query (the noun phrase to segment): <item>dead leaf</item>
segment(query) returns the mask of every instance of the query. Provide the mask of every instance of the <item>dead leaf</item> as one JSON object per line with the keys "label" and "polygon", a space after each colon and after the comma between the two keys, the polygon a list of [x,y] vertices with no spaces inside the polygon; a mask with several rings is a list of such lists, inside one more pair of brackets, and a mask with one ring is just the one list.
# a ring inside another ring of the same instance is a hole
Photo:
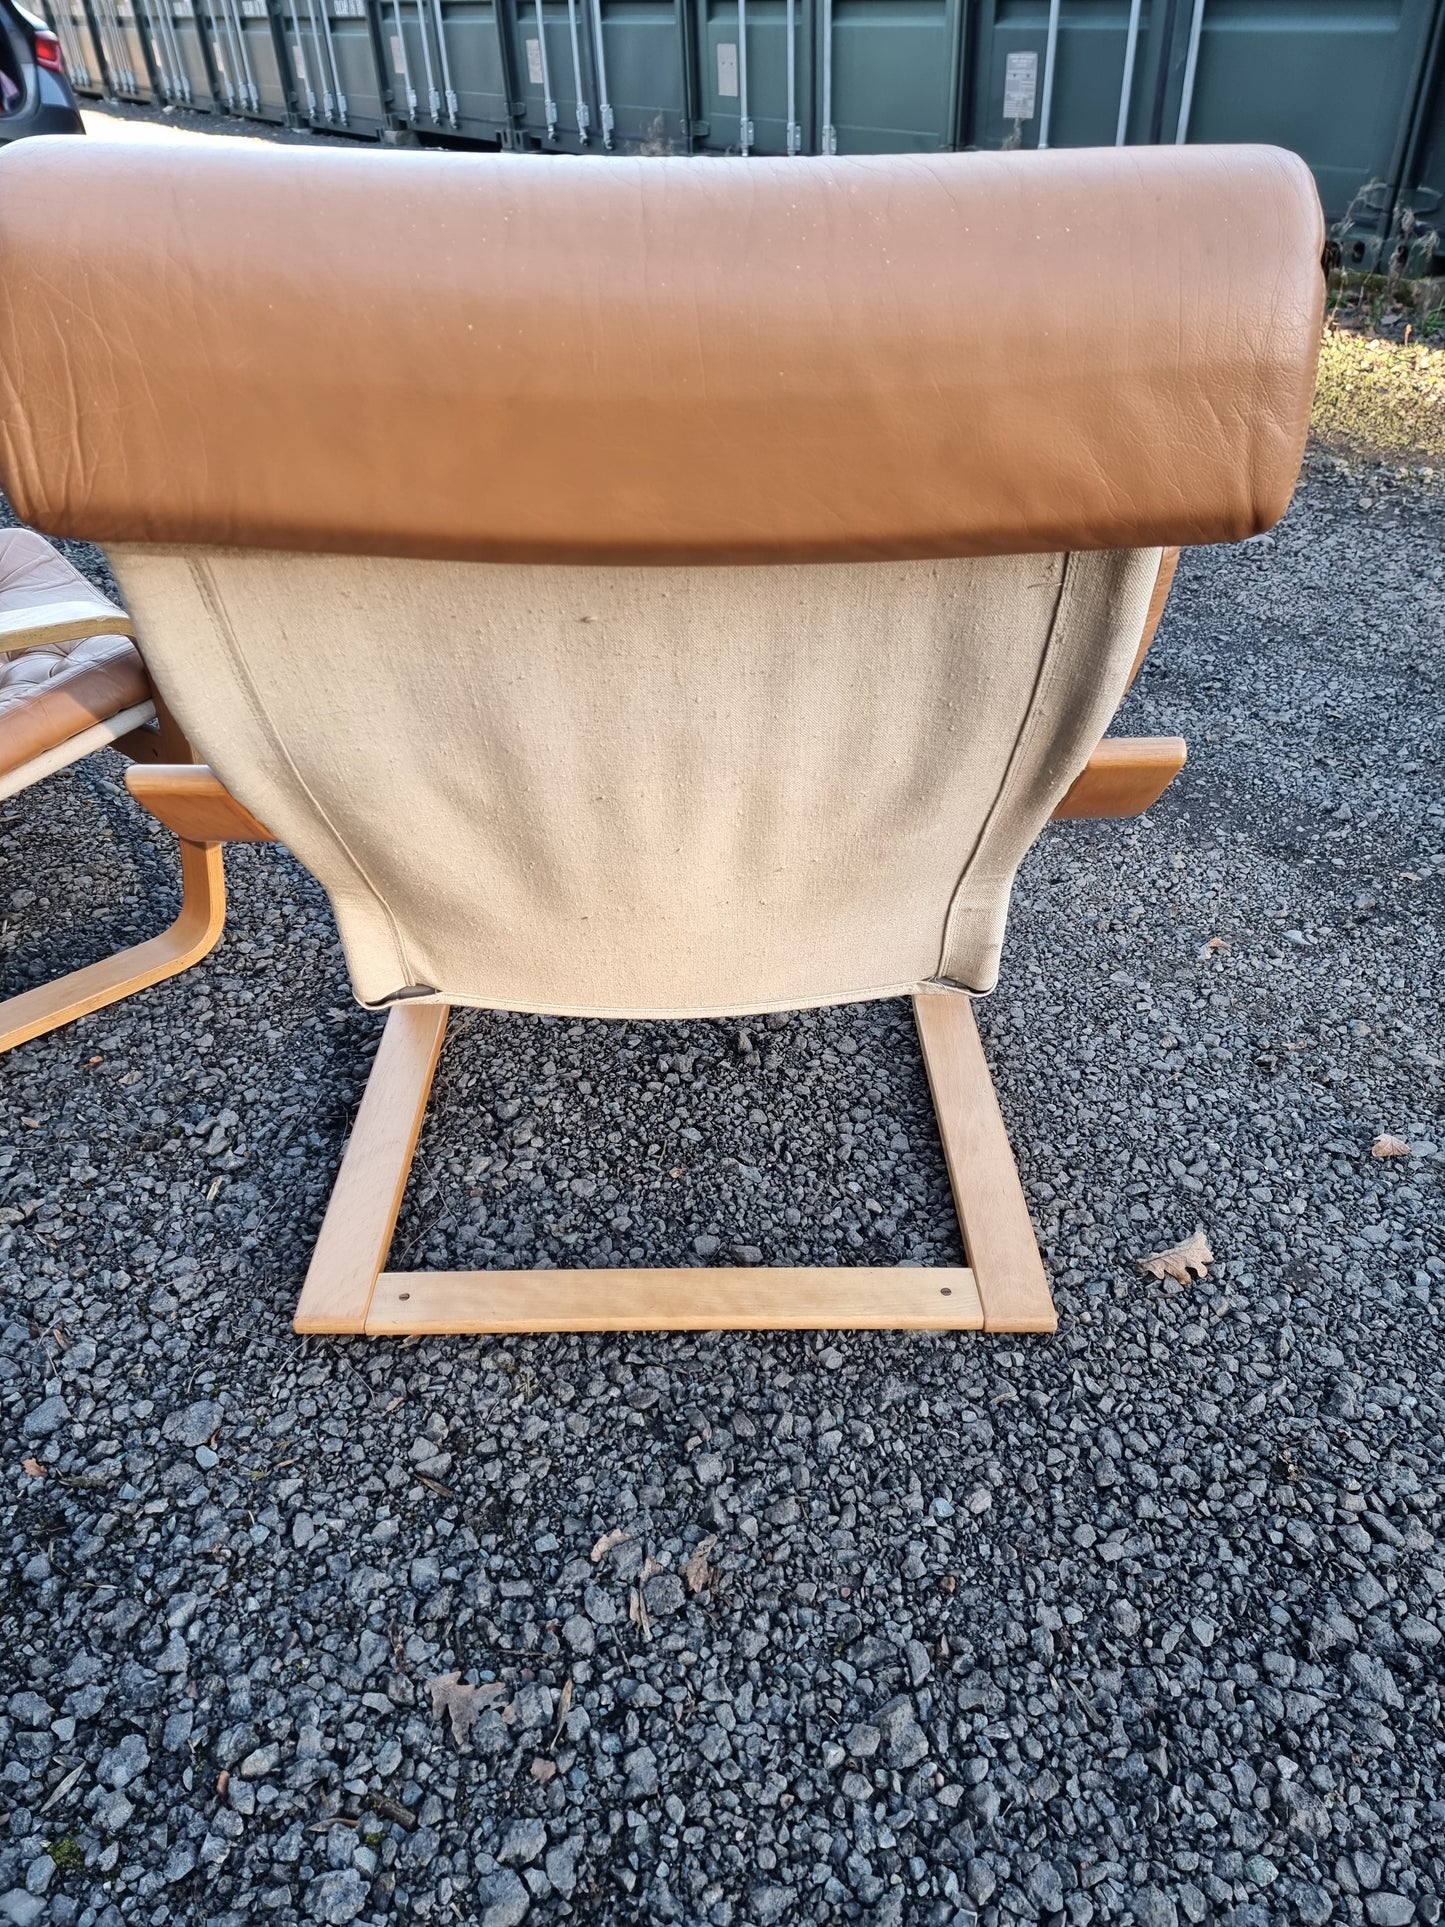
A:
{"label": "dead leaf", "polygon": [[507,1689],[497,1682],[473,1686],[463,1682],[458,1671],[431,1679],[427,1683],[434,1717],[439,1719],[449,1714],[453,1736],[459,1746],[466,1744],[472,1729],[483,1712],[508,1698]]}
{"label": "dead leaf", "polygon": [[556,1725],[550,1747],[555,1749],[572,1706],[574,1697],[574,1680],[569,1676],[560,1690],[556,1712]]}
{"label": "dead leaf", "polygon": [[1380,1134],[1372,1143],[1371,1154],[1374,1159],[1382,1159],[1410,1156],[1411,1152],[1409,1144],[1396,1137],[1386,1134]]}
{"label": "dead leaf", "polygon": [[1210,938],[1201,948],[1197,954],[1200,961],[1207,961],[1214,953],[1227,952],[1232,948],[1227,940],[1216,936]]}
{"label": "dead leaf", "polygon": [[628,1612],[629,1620],[637,1627],[644,1642],[650,1642],[652,1637],[650,1621],[644,1596],[640,1587],[635,1587],[630,1590]]}
{"label": "dead leaf", "polygon": [[653,1555],[647,1555],[642,1566],[639,1576],[639,1583],[644,1584],[648,1579],[661,1573],[667,1569]]}
{"label": "dead leaf", "polygon": [[595,1564],[600,1563],[612,1549],[630,1539],[633,1535],[628,1529],[619,1527],[611,1530],[596,1541],[591,1549],[590,1556],[591,1562]]}
{"label": "dead leaf", "polygon": [[217,1777],[216,1789],[218,1796],[224,1799],[228,1791],[231,1776],[229,1770],[223,1769]]}
{"label": "dead leaf", "polygon": [[1182,1283],[1191,1283],[1191,1273],[1203,1278],[1214,1257],[1204,1230],[1200,1226],[1189,1239],[1174,1247],[1136,1261],[1141,1273],[1158,1279],[1173,1278]]}
{"label": "dead leaf", "polygon": [[555,1777],[557,1770],[556,1763],[540,1756],[533,1759],[530,1765],[529,1772],[531,1777],[540,1784],[545,1784]]}
{"label": "dead leaf", "polygon": [[22,1469],[28,1477],[42,1479],[46,1476],[46,1469],[35,1457],[27,1457],[22,1460]]}
{"label": "dead leaf", "polygon": [[694,1594],[700,1593],[709,1587],[713,1576],[708,1556],[718,1542],[717,1535],[711,1535],[701,1540],[684,1564],[683,1573],[687,1589]]}

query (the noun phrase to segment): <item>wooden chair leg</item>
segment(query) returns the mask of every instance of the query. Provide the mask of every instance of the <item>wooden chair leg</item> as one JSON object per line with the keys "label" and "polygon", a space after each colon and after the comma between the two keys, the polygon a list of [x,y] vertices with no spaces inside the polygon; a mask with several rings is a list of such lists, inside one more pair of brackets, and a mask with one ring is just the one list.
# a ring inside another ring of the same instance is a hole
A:
{"label": "wooden chair leg", "polygon": [[390,1012],[316,1244],[293,1323],[299,1333],[357,1333],[364,1332],[374,1286],[385,1265],[422,1124],[451,1007],[443,1003],[401,1003]]}
{"label": "wooden chair leg", "polygon": [[1056,1316],[968,999],[937,994],[914,1001],[969,1264],[963,1267],[695,1267],[457,1272],[388,1271],[386,1263],[445,1032],[447,1005],[402,1003],[391,1011],[309,1267],[294,1321],[298,1333],[388,1334],[692,1329],[968,1329],[1052,1331]]}
{"label": "wooden chair leg", "polygon": [[216,945],[226,921],[223,853],[220,845],[180,842],[182,904],[173,924],[158,936],[0,1003],[0,1054],[190,968]]}
{"label": "wooden chair leg", "polygon": [[965,1248],[982,1302],[985,1331],[1050,1332],[1056,1329],[1057,1317],[1000,1109],[979,1037],[970,999],[961,995],[936,993],[915,996],[914,1010]]}

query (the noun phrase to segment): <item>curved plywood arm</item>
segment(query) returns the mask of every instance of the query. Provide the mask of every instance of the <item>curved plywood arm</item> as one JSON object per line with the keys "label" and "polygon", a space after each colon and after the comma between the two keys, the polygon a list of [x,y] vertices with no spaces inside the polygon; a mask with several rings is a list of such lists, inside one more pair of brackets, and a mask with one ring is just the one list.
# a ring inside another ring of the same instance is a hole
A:
{"label": "curved plywood arm", "polygon": [[1139,672],[1160,625],[1181,553],[1180,547],[1173,547],[1162,550],[1158,573],[1147,610],[1145,623],[1136,655],[1126,685],[1126,690],[1131,687]]}
{"label": "curved plywood arm", "polygon": [[130,616],[106,602],[75,598],[0,612],[0,654],[13,653],[30,647],[61,644],[98,636],[135,637],[135,630]]}
{"label": "curved plywood arm", "polygon": [[[1055,819],[1126,817],[1140,814],[1152,805],[1185,764],[1188,745],[1180,738],[1105,738],[1053,813]],[[156,764],[131,766],[125,779],[131,794],[159,820],[183,839],[195,842],[274,842],[276,836],[230,793],[207,765]]]}
{"label": "curved plywood arm", "polygon": [[126,771],[125,781],[132,796],[165,825],[185,841],[205,843],[229,841],[274,842],[276,837],[237,800],[206,765],[136,764]]}
{"label": "curved plywood arm", "polygon": [[1133,817],[1150,808],[1186,763],[1188,746],[1182,738],[1106,738],[1100,744],[1053,813],[1054,820]]}

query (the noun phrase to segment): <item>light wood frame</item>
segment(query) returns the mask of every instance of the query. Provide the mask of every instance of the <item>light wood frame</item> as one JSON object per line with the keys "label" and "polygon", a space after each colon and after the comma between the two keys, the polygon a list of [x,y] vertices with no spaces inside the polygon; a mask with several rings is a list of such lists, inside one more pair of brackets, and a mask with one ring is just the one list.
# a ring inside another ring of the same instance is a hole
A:
{"label": "light wood frame", "polygon": [[721,1329],[972,1329],[1045,1333],[1056,1328],[1055,1312],[1008,1139],[967,997],[941,992],[914,997],[914,1009],[968,1264],[954,1267],[705,1267],[443,1272],[392,1271],[385,1268],[449,1017],[445,1003],[400,1003],[390,1013],[309,1267],[293,1323],[299,1333],[379,1335]]}
{"label": "light wood frame", "polygon": [[[221,840],[182,837],[180,842],[181,906],[173,923],[159,935],[54,980],[0,1001],[0,1055],[186,970],[206,956],[222,935],[225,919],[224,861]],[[174,769],[194,760],[188,743],[158,696],[153,697],[25,766],[26,781],[7,792],[12,794],[109,743],[129,755],[149,760],[159,758]],[[0,649],[9,654],[23,647],[74,640],[97,634],[135,635],[130,619],[119,612],[107,615],[81,600],[11,612],[0,618]]]}
{"label": "light wood frame", "polygon": [[[680,1267],[422,1272],[386,1268],[451,1008],[444,1002],[404,1002],[391,1009],[306,1275],[294,1320],[298,1334],[387,1335],[739,1329],[958,1329],[1040,1333],[1056,1329],[1055,1309],[969,999],[958,992],[915,995],[913,1006],[967,1263],[951,1267]],[[1054,813],[1059,818],[1135,815],[1151,806],[1186,760],[1182,739],[1105,739]],[[127,772],[131,792],[181,836],[272,842],[274,836],[203,766],[156,766]]]}

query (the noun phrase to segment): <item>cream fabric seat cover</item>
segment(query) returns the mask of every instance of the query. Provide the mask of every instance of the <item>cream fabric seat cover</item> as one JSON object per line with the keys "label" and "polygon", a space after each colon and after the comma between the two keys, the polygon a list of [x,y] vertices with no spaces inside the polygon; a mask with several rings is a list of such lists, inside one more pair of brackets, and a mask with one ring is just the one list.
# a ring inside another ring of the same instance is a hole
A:
{"label": "cream fabric seat cover", "polygon": [[154,154],[21,152],[0,160],[0,473],[36,525],[106,541],[157,685],[200,754],[326,885],[362,1001],[405,997],[579,1014],[731,1013],[994,983],[1015,868],[1107,726],[1137,650],[1163,544],[1239,539],[1270,525],[1290,498],[1305,432],[1323,295],[1319,206],[1303,163],[1271,149],[1241,148],[801,161],[567,160],[198,150],[182,171]]}

